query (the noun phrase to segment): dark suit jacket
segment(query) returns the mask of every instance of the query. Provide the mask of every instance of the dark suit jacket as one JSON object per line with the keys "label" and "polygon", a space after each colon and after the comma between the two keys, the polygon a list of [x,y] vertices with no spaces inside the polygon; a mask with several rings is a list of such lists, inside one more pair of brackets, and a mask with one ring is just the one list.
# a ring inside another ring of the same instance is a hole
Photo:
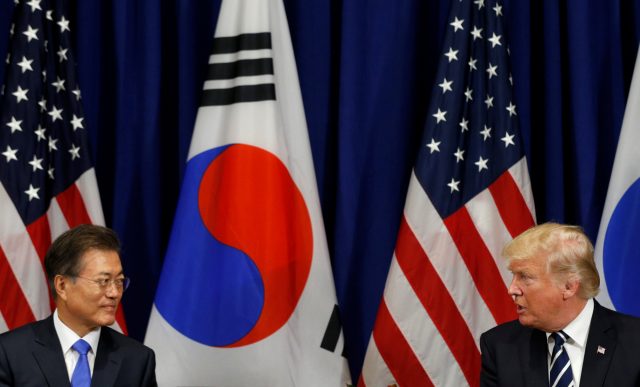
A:
{"label": "dark suit jacket", "polygon": [[[32,323],[0,335],[0,386],[53,386],[58,387],[71,386],[61,346],[53,324],[53,316],[43,320]],[[98,387],[107,386],[156,386],[155,371],[155,355],[151,349],[107,327],[102,327],[92,377],[92,386]]]}
{"label": "dark suit jacket", "polygon": [[[621,387],[628,386],[640,386],[640,319],[609,310],[594,302],[594,310],[587,339],[584,359],[580,383],[580,387],[601,386]],[[545,332],[525,327],[516,320],[498,326],[484,333],[480,339],[482,358],[481,386],[511,386],[548,387],[548,348]]]}

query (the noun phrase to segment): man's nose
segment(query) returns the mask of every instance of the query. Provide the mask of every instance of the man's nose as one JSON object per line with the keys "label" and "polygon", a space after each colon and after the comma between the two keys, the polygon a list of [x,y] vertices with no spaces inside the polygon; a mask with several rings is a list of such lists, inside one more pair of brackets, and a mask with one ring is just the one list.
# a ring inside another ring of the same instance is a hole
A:
{"label": "man's nose", "polygon": [[516,278],[513,278],[508,289],[508,294],[513,297],[522,295],[522,292],[520,288],[517,283]]}
{"label": "man's nose", "polygon": [[105,293],[107,297],[112,298],[116,298],[121,292],[114,283],[110,283],[105,290]]}

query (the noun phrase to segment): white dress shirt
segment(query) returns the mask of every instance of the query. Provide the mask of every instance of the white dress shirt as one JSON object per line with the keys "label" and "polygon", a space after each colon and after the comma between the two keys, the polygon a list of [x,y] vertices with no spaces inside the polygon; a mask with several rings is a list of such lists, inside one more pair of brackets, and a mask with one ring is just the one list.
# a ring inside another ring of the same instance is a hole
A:
{"label": "white dress shirt", "polygon": [[[79,358],[79,353],[74,350],[72,346],[77,340],[82,339],[77,334],[64,324],[60,319],[56,308],[53,316],[54,326],[61,345],[70,381]],[[98,328],[90,332],[82,338],[84,340],[89,344],[91,348],[87,354],[91,375],[93,375],[93,373],[95,358],[97,351],[101,329],[99,326]]]}
{"label": "white dress shirt", "polygon": [[[570,361],[575,387],[579,387],[587,339],[594,308],[594,303],[593,299],[589,299],[580,314],[564,328],[562,329],[569,337],[564,346]],[[548,364],[550,365],[553,348],[555,343],[553,338],[550,337],[551,333],[546,333],[548,344]]]}

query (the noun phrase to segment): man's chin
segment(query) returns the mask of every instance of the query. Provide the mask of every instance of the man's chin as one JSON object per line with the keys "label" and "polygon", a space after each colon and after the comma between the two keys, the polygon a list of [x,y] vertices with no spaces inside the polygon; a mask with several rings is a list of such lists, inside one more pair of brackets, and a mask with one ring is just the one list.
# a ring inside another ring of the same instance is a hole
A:
{"label": "man's chin", "polygon": [[534,327],[533,325],[533,321],[525,315],[519,315],[518,318],[520,324],[526,327]]}
{"label": "man's chin", "polygon": [[101,316],[99,321],[101,326],[110,326],[114,324],[116,319],[115,318],[115,313],[106,313]]}
{"label": "man's chin", "polygon": [[546,331],[541,324],[541,322],[536,320],[532,318],[528,318],[525,316],[520,315],[518,319],[520,323],[522,326],[534,329]]}

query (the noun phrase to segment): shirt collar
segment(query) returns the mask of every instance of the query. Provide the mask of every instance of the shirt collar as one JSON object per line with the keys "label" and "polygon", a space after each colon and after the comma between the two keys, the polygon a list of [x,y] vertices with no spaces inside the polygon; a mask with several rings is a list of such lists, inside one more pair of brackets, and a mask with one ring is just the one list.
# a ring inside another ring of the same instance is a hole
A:
{"label": "shirt collar", "polygon": [[[80,337],[60,320],[57,309],[54,311],[53,318],[54,326],[57,334],[64,354],[68,352],[71,347]],[[86,334],[82,339],[89,343],[92,352],[96,355],[101,330],[101,326]]]}
{"label": "shirt collar", "polygon": [[[594,309],[594,303],[593,299],[589,299],[582,310],[575,319],[568,324],[568,325],[561,330],[567,334],[574,344],[584,349],[585,347],[589,329]],[[551,333],[546,333],[547,339],[548,341]]]}

